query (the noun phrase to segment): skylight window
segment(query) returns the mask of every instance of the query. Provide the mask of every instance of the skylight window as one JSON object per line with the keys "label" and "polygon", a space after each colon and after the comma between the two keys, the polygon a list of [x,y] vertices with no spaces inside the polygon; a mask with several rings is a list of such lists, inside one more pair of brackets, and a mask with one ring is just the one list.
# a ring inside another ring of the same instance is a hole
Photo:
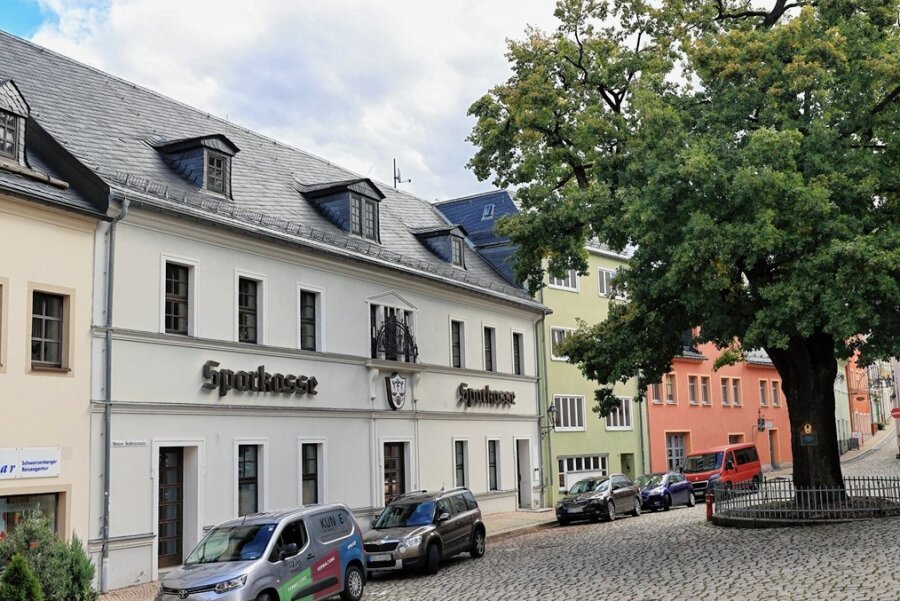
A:
{"label": "skylight window", "polygon": [[484,206],[482,220],[490,220],[494,218],[494,204],[488,204]]}

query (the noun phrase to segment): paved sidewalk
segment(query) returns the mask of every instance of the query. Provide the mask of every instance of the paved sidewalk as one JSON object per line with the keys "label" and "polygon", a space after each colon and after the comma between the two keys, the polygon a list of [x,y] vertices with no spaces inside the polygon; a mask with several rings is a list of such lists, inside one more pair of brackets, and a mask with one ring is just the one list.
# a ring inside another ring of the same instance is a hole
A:
{"label": "paved sidewalk", "polygon": [[[547,509],[541,510],[528,510],[498,513],[485,516],[484,520],[488,534],[488,542],[495,542],[516,536],[523,535],[538,529],[556,524],[553,510]],[[158,586],[158,582],[154,582],[115,590],[99,597],[100,601],[154,601]]]}

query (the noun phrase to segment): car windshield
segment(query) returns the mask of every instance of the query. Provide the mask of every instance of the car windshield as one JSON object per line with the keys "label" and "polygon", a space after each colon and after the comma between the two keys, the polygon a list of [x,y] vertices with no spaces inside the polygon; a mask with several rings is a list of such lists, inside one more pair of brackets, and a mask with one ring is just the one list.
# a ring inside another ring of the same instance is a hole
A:
{"label": "car windshield", "polygon": [[373,523],[373,529],[386,529],[398,527],[414,527],[432,524],[434,519],[435,502],[430,500],[417,503],[396,503],[387,506]]}
{"label": "car windshield", "polygon": [[197,564],[256,560],[262,556],[276,528],[276,524],[254,524],[252,525],[239,525],[215,528],[206,535],[186,559],[185,564]]}
{"label": "car windshield", "polygon": [[598,481],[589,479],[585,480],[582,480],[576,483],[569,491],[570,494],[582,494],[592,492],[602,492],[607,490],[609,483],[608,479]]}
{"label": "car windshield", "polygon": [[648,474],[639,477],[636,481],[637,486],[641,488],[652,486],[654,487],[663,484],[664,474]]}
{"label": "car windshield", "polygon": [[686,473],[692,473],[709,471],[721,468],[723,452],[709,453],[687,456],[683,470]]}

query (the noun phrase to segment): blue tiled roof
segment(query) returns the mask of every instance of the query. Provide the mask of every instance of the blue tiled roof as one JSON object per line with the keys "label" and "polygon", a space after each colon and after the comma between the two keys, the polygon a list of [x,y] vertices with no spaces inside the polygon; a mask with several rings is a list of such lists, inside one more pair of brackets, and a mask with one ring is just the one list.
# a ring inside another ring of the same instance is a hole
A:
{"label": "blue tiled roof", "polygon": [[[497,220],[503,216],[516,214],[519,212],[510,195],[506,190],[495,190],[489,192],[435,203],[435,207],[445,216],[450,223],[463,226],[468,233],[470,239],[476,247],[493,244],[508,242],[508,238],[498,235],[494,230]],[[483,219],[485,205],[494,205],[493,218]]]}

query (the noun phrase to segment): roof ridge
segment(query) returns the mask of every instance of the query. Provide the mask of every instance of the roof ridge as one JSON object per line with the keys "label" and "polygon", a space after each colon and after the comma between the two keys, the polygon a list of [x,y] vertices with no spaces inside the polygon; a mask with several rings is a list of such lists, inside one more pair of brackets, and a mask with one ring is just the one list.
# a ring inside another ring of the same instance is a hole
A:
{"label": "roof ridge", "polygon": [[433,206],[446,204],[466,200],[470,200],[482,196],[486,196],[491,194],[506,193],[512,198],[512,196],[507,189],[494,189],[494,190],[478,193],[476,193],[460,197],[438,201],[431,203]]}

